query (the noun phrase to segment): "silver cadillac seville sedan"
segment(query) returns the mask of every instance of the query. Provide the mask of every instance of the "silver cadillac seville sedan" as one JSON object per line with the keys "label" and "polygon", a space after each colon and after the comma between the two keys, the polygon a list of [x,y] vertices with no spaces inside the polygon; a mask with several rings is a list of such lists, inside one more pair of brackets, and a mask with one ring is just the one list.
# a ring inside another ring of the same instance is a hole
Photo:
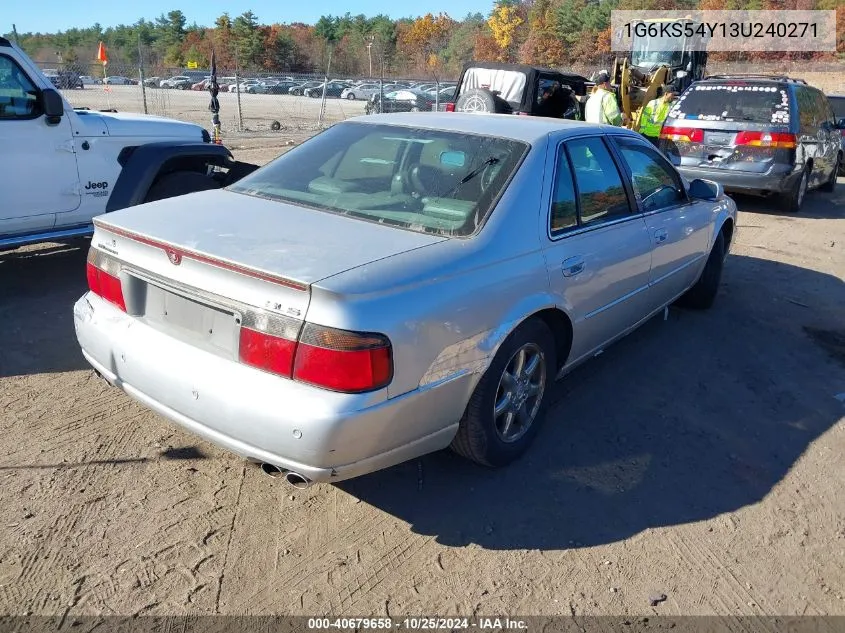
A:
{"label": "silver cadillac seville sedan", "polygon": [[736,208],[717,183],[685,180],[645,139],[625,129],[533,117],[443,113],[368,116],[337,124],[226,189],[196,193],[99,216],[86,267],[90,290],[74,306],[75,328],[84,356],[100,375],[161,415],[301,486],[359,476],[446,447],[487,467],[507,464],[524,452],[537,434],[554,381],[677,300],[699,309],[712,305],[736,224]]}

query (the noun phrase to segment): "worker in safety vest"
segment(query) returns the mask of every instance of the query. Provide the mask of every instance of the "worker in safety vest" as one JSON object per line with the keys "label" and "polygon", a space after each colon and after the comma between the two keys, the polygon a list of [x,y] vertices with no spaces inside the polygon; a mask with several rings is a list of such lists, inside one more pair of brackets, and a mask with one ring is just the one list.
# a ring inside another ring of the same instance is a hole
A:
{"label": "worker in safety vest", "polygon": [[658,89],[657,97],[646,104],[641,115],[639,132],[656,146],[659,146],[659,136],[664,123],[673,104],[677,96],[677,89],[673,86],[667,86],[665,90],[662,87]]}
{"label": "worker in safety vest", "polygon": [[599,123],[620,126],[625,122],[626,118],[624,114],[620,113],[615,94],[611,87],[609,73],[604,70],[599,72],[596,78],[596,88],[588,100],[585,109],[585,120],[590,123]]}

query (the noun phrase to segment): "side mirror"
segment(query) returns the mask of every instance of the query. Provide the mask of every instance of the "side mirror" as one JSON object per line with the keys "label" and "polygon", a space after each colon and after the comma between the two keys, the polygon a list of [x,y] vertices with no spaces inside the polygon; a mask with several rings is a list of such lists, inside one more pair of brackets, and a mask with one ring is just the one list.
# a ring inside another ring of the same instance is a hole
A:
{"label": "side mirror", "polygon": [[56,125],[64,114],[64,103],[62,98],[58,92],[54,89],[44,89],[41,94],[41,102],[44,113],[46,115],[48,123]]}
{"label": "side mirror", "polygon": [[695,179],[690,183],[688,192],[690,196],[697,199],[710,200],[716,200],[720,198],[724,195],[724,189],[722,185],[711,180]]}

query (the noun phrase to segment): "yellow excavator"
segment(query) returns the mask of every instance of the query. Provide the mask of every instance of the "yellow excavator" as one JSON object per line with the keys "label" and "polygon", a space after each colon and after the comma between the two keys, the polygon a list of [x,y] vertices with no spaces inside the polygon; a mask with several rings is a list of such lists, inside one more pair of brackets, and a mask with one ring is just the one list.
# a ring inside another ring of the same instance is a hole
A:
{"label": "yellow excavator", "polygon": [[[630,54],[615,58],[610,81],[616,86],[622,112],[627,115],[627,127],[638,132],[643,106],[656,97],[659,88],[673,86],[679,94],[693,82],[704,77],[708,53],[700,49],[696,36],[681,38],[662,36],[658,33],[655,37],[648,34],[657,30],[645,28],[639,30],[644,35],[638,35],[638,30],[634,29]],[[684,25],[692,25],[692,29],[684,29],[685,32],[695,32],[699,23],[689,18],[683,19],[647,20],[642,21],[644,25],[678,22]]]}

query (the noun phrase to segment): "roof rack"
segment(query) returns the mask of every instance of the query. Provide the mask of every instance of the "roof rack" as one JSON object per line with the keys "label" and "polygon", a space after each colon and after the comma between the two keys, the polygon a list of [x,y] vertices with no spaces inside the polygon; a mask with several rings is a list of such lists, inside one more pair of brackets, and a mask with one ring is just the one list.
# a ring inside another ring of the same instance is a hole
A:
{"label": "roof rack", "polygon": [[703,80],[718,79],[716,80],[737,79],[761,79],[777,81],[782,81],[807,85],[807,83],[804,79],[790,77],[783,75],[773,75],[749,73],[748,74],[732,73],[734,74],[714,75],[710,75],[703,78]]}

